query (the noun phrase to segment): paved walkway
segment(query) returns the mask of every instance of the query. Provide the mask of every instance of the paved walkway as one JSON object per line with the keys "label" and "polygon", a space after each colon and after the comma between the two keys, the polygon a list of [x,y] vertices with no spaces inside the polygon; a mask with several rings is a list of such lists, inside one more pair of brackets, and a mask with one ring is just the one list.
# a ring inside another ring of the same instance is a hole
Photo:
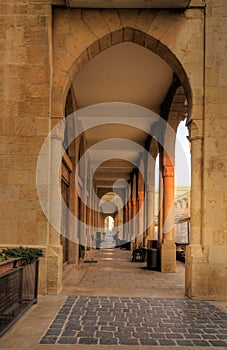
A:
{"label": "paved walkway", "polygon": [[91,251],[87,258],[88,262],[82,264],[78,271],[68,269],[64,283],[62,294],[58,296],[44,296],[40,297],[39,303],[31,308],[0,340],[0,350],[7,350],[98,350],[123,350],[134,349],[144,350],[154,348],[154,350],[175,348],[182,349],[209,349],[214,348],[227,349],[227,322],[226,303],[215,303],[190,300],[184,296],[184,264],[177,264],[177,274],[162,274],[156,271],[149,271],[144,268],[147,264],[138,262],[134,263],[130,262],[132,253],[118,249],[112,250]]}
{"label": "paved walkway", "polygon": [[134,345],[138,347],[139,345],[168,346],[227,346],[227,321],[227,316],[221,311],[209,303],[187,300],[189,299],[145,298],[107,297],[91,297],[79,296],[81,297],[70,296],[65,302],[40,343],[45,344],[94,344],[117,345]]}
{"label": "paved walkway", "polygon": [[[181,262],[177,264],[177,273],[163,273],[146,269],[146,263],[136,262],[131,262],[133,254],[129,251],[118,249],[111,249],[91,250],[87,257],[88,263],[84,263],[79,270],[75,270],[70,272],[64,282],[62,294],[67,295],[86,295],[107,296],[150,297],[184,297],[184,266]],[[97,261],[97,263],[93,262],[91,261]]]}

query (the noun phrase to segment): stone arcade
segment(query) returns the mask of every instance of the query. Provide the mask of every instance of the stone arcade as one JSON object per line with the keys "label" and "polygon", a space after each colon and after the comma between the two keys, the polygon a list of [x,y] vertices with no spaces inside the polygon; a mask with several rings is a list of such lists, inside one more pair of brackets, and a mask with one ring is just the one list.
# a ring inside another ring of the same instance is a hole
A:
{"label": "stone arcade", "polygon": [[[79,243],[69,239],[69,219],[67,210],[62,210],[60,191],[55,191],[47,166],[45,182],[49,184],[46,201],[51,204],[48,210],[55,219],[56,227],[61,227],[62,235],[49,223],[42,210],[36,189],[36,170],[38,157],[46,137],[56,125],[49,147],[50,167],[54,167],[52,160],[56,154],[61,155],[62,144],[74,131],[72,125],[68,125],[65,117],[86,107],[89,114],[94,104],[117,102],[130,104],[140,119],[140,108],[156,112],[176,133],[179,122],[187,117],[192,156],[191,215],[190,243],[186,253],[186,280],[185,293],[191,298],[209,300],[227,299],[227,259],[226,202],[227,189],[226,176],[226,117],[227,71],[226,48],[227,26],[227,0],[135,1],[19,0],[3,0],[0,5],[1,75],[1,114],[0,119],[1,171],[1,246],[27,245],[41,247],[46,251],[40,267],[40,293],[56,294],[61,290],[63,261],[78,265],[79,257]],[[74,226],[74,234],[83,237],[86,246],[91,245],[95,232],[88,231],[85,227],[104,227],[105,214],[91,209],[95,202],[93,188],[102,205],[113,199],[113,184],[117,182],[118,195],[111,213],[116,227],[125,227],[120,233],[122,240],[129,234],[140,233],[133,242],[136,246],[154,238],[154,163],[150,164],[137,149],[122,145],[122,149],[105,149],[111,156],[94,171],[96,162],[99,158],[99,150],[88,150],[96,144],[112,138],[121,138],[138,144],[155,159],[160,153],[160,195],[159,228],[158,240],[161,253],[161,272],[175,272],[176,258],[174,238],[172,205],[174,198],[174,139],[162,133],[163,144],[158,143],[158,133],[151,136],[146,132],[136,129],[131,122],[125,123],[123,119],[117,125],[99,125],[82,133],[71,143],[63,157],[60,177],[62,197],[74,215],[87,225]],[[83,155],[87,155],[86,162],[80,161]],[[166,153],[167,144],[172,154]],[[138,212],[138,219],[132,221]]]}

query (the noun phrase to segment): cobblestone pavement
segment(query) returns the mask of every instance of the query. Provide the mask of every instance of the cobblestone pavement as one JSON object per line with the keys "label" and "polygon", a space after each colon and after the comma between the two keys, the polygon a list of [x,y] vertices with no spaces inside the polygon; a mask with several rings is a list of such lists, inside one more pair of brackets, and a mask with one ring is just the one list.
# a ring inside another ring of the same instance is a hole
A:
{"label": "cobblestone pavement", "polygon": [[77,344],[122,345],[139,346],[144,345],[155,346],[182,347],[186,346],[199,347],[220,347],[227,348],[227,314],[208,302],[202,301],[195,301],[187,299],[163,298],[125,297],[69,296],[61,308],[41,341],[41,344]]}

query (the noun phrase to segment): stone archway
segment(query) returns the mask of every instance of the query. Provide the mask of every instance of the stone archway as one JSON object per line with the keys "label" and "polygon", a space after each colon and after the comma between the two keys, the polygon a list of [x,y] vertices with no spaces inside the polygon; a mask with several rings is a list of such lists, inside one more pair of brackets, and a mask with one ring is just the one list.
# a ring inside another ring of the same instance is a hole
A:
{"label": "stone archway", "polygon": [[[201,98],[203,55],[203,9],[199,9],[191,16],[190,10],[180,12],[149,10],[120,10],[54,9],[54,26],[53,30],[54,44],[54,64],[52,98],[52,116],[59,117],[62,113],[65,99],[72,80],[85,64],[101,52],[112,46],[122,42],[132,42],[145,47],[152,51],[161,57],[172,67],[184,86],[188,97],[196,88],[197,94],[193,96],[193,106],[201,103],[200,96]],[[190,108],[192,107],[191,98],[189,98]],[[196,54],[197,63],[195,67],[195,55]]]}
{"label": "stone archway", "polygon": [[[102,52],[111,47],[124,42],[130,42],[146,48],[161,57],[173,70],[179,79],[187,96],[188,106],[188,113],[191,114],[192,104],[192,97],[191,86],[185,70],[177,57],[171,52],[169,48],[160,41],[148,34],[140,30],[129,27],[125,27],[109,33],[92,43],[82,51],[80,55],[76,59],[69,63],[68,69],[63,75],[63,71],[59,74],[58,70],[54,71],[54,80],[60,82],[60,84],[53,84],[52,93],[52,116],[59,116],[65,112],[63,112],[67,95],[73,80],[83,67],[85,67],[87,63]],[[74,52],[73,51],[69,54],[73,57]]]}
{"label": "stone archway", "polygon": [[[189,122],[193,119],[198,119],[201,126],[202,124],[203,114],[201,101],[203,92],[203,76],[202,72],[203,62],[203,55],[202,50],[197,49],[198,40],[202,45],[202,37],[200,32],[195,33],[192,29],[192,20],[196,27],[202,30],[203,24],[203,20],[202,11],[198,10],[197,14],[193,20],[188,18],[184,13],[170,13],[167,11],[159,11],[149,22],[143,11],[143,19],[137,10],[129,11],[118,10],[117,14],[115,10],[107,10],[102,12],[96,11],[97,17],[92,17],[90,10],[56,10],[54,14],[55,18],[54,37],[54,67],[52,97],[52,120],[54,125],[57,119],[62,118],[66,96],[73,80],[77,74],[89,61],[108,48],[123,42],[131,42],[144,47],[153,52],[163,59],[170,65],[183,87],[187,97],[188,105],[188,118]],[[198,63],[195,70],[191,69],[194,59],[194,49],[197,50],[197,55]],[[98,19],[100,15],[104,20],[104,24],[101,31]],[[177,32],[179,40],[177,42],[173,40],[173,35]],[[73,23],[75,17],[79,22],[76,29]],[[64,24],[60,32],[56,23],[60,23]],[[197,198],[201,196],[201,185],[196,195]],[[166,27],[163,27],[163,20],[167,14]],[[200,235],[201,226],[199,228],[195,219],[197,227],[197,235]],[[189,48],[187,58],[185,56],[185,47]],[[64,42],[66,50],[64,52],[61,44]],[[63,20],[59,15],[62,11],[64,12]],[[111,19],[114,13],[115,20]],[[120,22],[115,18],[121,18]],[[201,159],[201,153],[197,157]],[[195,160],[196,165],[199,162]]]}

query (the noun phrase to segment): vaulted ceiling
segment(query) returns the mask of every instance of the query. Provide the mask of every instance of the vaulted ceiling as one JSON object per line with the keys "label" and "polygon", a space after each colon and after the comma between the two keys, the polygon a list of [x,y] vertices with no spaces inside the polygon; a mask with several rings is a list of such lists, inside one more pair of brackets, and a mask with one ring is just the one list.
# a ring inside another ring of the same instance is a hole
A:
{"label": "vaulted ceiling", "polygon": [[[101,53],[88,63],[79,73],[73,83],[73,88],[78,110],[79,109],[96,104],[111,102],[125,102],[147,108],[159,114],[160,108],[173,81],[173,71],[161,58],[145,48],[132,43],[121,43],[110,48]],[[141,147],[143,147],[148,136],[147,132],[135,127],[130,121],[130,113],[129,111],[128,121],[121,119],[120,115],[112,116],[115,121],[111,124],[94,126],[85,133],[88,150],[93,168],[95,172],[95,179],[97,187],[104,188],[102,187],[110,188],[116,180],[120,178],[129,179],[131,171],[135,167],[135,163],[141,156]],[[141,117],[142,128],[149,132],[149,119],[142,119],[139,111],[137,120]],[[127,142],[106,141],[114,138],[132,140],[135,144]],[[87,130],[86,123],[89,119],[81,118]],[[97,168],[97,163],[103,159],[103,163]],[[103,158],[103,153],[107,153],[108,159],[106,161],[106,154]],[[136,147],[135,143],[140,146]]]}

